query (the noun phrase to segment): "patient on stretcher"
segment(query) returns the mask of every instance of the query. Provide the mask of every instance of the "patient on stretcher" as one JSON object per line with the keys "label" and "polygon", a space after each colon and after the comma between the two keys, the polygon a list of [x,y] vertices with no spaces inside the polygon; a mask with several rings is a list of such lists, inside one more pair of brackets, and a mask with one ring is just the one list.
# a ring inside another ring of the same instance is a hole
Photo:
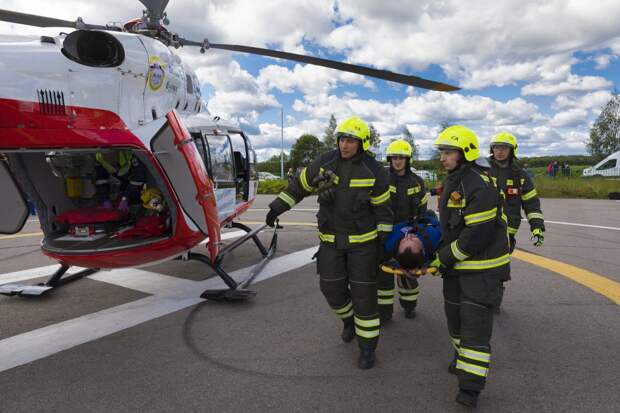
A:
{"label": "patient on stretcher", "polygon": [[429,262],[433,259],[441,238],[440,224],[435,215],[431,210],[414,222],[404,222],[396,224],[384,244],[384,254],[383,261],[385,266],[390,267],[395,271],[400,269],[405,275],[416,276],[427,272]]}

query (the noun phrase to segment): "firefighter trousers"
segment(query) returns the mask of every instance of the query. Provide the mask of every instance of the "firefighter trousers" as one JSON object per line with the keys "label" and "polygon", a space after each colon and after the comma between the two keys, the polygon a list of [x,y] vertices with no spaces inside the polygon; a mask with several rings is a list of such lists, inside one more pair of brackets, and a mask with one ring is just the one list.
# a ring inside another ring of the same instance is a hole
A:
{"label": "firefighter trousers", "polygon": [[[377,279],[377,290],[379,309],[380,314],[392,314],[395,295],[396,290],[395,285],[394,276],[379,269]],[[416,308],[419,291],[419,284],[417,280],[412,278],[398,277],[398,282],[399,302],[402,308],[406,310]]]}
{"label": "firefighter trousers", "polygon": [[456,365],[460,388],[466,390],[481,391],[484,387],[490,366],[491,350],[490,342],[492,333],[493,309],[499,304],[501,283],[500,278],[494,275],[477,272],[477,273],[445,277],[443,281],[444,302],[449,334],[457,355]]}
{"label": "firefighter trousers", "polygon": [[353,247],[339,249],[327,243],[321,243],[317,257],[317,269],[320,276],[320,288],[327,302],[336,314],[346,323],[354,321],[356,334],[360,348],[365,349],[376,349],[379,336],[379,318],[377,304],[377,287],[376,283],[378,262],[378,248],[376,239]]}

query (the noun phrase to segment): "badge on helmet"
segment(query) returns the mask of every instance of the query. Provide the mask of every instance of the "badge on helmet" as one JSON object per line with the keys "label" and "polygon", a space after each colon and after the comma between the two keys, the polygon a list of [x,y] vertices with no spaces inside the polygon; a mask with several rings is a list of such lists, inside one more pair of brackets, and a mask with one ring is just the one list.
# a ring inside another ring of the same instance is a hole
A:
{"label": "badge on helmet", "polygon": [[341,136],[345,136],[357,139],[361,141],[363,150],[368,151],[370,147],[370,136],[368,124],[358,117],[354,116],[347,119],[340,123],[335,131],[337,139]]}
{"label": "badge on helmet", "polygon": [[443,132],[442,131],[434,143],[434,146],[440,149],[454,149],[462,151],[467,162],[472,162],[480,157],[479,144],[477,135],[473,131],[466,127],[459,125],[447,127]]}

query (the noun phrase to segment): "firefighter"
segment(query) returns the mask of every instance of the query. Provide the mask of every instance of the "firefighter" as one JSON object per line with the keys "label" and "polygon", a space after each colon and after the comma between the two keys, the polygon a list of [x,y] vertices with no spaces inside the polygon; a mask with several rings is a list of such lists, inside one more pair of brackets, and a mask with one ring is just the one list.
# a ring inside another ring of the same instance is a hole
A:
{"label": "firefighter", "polygon": [[344,324],[341,339],[349,343],[356,335],[360,351],[358,366],[362,369],[371,368],[374,364],[380,324],[377,303],[376,269],[379,263],[379,253],[385,239],[392,229],[393,216],[390,207],[388,172],[367,152],[370,146],[369,128],[365,122],[357,117],[351,117],[340,124],[336,130],[338,149],[323,154],[300,172],[269,206],[266,223],[272,227],[277,217],[317,189],[318,193],[319,210],[317,215],[320,245],[317,255],[317,270],[320,276],[320,288],[327,302],[337,316],[343,320]]}
{"label": "firefighter", "polygon": [[501,283],[509,274],[509,247],[506,218],[502,211],[502,197],[485,169],[474,162],[480,157],[478,139],[474,132],[463,126],[451,126],[443,131],[435,141],[435,145],[440,151],[440,161],[448,173],[443,184],[443,189],[439,202],[442,241],[435,260],[431,263],[443,277],[443,289],[445,310],[450,337],[455,349],[455,357],[449,367],[451,373],[457,374],[459,381],[459,391],[456,398],[456,402],[472,407],[476,406],[479,393],[484,387],[490,364],[491,352],[490,342],[492,332],[493,308],[499,304]]}
{"label": "firefighter", "polygon": [[[531,178],[517,160],[517,138],[509,132],[501,132],[493,137],[490,144],[491,155],[489,159],[491,177],[495,179],[495,183],[502,192],[505,200],[504,206],[508,221],[508,232],[510,243],[510,254],[514,250],[516,243],[515,237],[521,222],[521,209],[524,209],[531,231],[531,240],[536,247],[543,246],[545,229],[543,214],[540,207],[540,201]],[[499,313],[499,305],[495,311]],[[504,289],[502,284],[502,298]]]}
{"label": "firefighter", "polygon": [[97,200],[100,205],[108,208],[112,208],[112,201],[117,201],[117,208],[125,211],[129,209],[129,205],[140,201],[140,195],[147,179],[147,173],[146,169],[137,158],[133,155],[131,150],[119,150],[107,152],[97,152],[95,156],[96,162],[96,178],[95,183]]}
{"label": "firefighter", "polygon": [[[426,212],[428,197],[425,190],[423,179],[411,171],[412,146],[402,138],[391,142],[386,152],[390,173],[390,185],[391,205],[394,215],[394,223],[400,223],[405,221],[415,223],[418,217]],[[379,311],[381,323],[392,319],[395,290],[394,275],[379,270],[377,282]],[[399,283],[399,302],[404,311],[405,317],[411,319],[415,318],[415,312],[419,291],[419,285],[416,278],[412,278],[409,283]]]}

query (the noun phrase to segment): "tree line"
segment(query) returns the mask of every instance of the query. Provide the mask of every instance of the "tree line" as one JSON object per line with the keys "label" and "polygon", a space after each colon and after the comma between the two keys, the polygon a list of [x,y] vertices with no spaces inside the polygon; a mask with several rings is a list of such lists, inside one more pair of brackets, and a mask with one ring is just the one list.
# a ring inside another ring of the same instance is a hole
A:
{"label": "tree line", "polygon": [[[610,154],[620,150],[620,97],[615,90],[610,100],[603,108],[601,113],[591,128],[587,149],[590,155],[524,157],[520,158],[521,162],[526,164],[530,167],[540,167],[548,165],[550,161],[567,162],[573,165],[585,165],[594,164]],[[285,173],[290,167],[294,170],[307,165],[321,153],[336,148],[336,140],[335,131],[337,127],[337,121],[333,113],[321,139],[311,134],[305,134],[299,137],[289,153],[284,155]],[[412,165],[417,169],[426,169],[439,170],[438,152],[434,151],[430,160],[419,160],[419,148],[412,133],[405,126],[400,137],[411,144],[413,151]],[[258,164],[258,170],[280,175],[280,155],[275,155],[267,160]],[[370,127],[370,140],[371,152],[376,151],[380,145],[381,139],[380,134],[371,123]],[[439,125],[442,130],[452,125],[448,122],[443,122]]]}

